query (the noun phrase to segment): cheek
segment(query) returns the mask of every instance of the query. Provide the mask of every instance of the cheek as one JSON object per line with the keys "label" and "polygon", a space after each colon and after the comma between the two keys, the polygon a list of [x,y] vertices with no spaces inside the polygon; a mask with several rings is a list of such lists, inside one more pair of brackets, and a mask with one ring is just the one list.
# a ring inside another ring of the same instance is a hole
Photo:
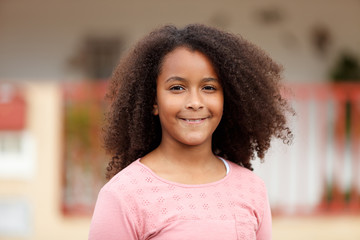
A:
{"label": "cheek", "polygon": [[224,101],[222,96],[220,96],[218,97],[211,100],[213,101],[209,102],[209,106],[213,112],[213,113],[217,115],[222,116],[223,110]]}
{"label": "cheek", "polygon": [[163,101],[158,103],[158,112],[161,119],[162,117],[162,120],[166,120],[171,119],[171,118],[176,116],[179,109],[179,107],[176,101],[166,100],[168,101]]}
{"label": "cheek", "polygon": [[158,107],[160,112],[165,113],[169,113],[169,114],[175,111],[175,110],[178,106],[177,107],[176,101],[168,100],[167,101],[163,101],[158,103]]}
{"label": "cheek", "polygon": [[157,103],[159,110],[172,112],[180,108],[182,103],[181,98],[180,99],[177,95],[162,91],[158,93],[157,98]]}

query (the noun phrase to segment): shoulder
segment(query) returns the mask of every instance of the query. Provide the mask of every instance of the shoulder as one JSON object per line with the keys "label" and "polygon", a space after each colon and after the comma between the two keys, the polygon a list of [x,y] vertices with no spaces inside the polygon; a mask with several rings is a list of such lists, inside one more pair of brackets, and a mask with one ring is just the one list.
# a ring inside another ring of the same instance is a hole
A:
{"label": "shoulder", "polygon": [[136,160],[128,166],[119,172],[114,176],[102,187],[101,191],[116,193],[122,192],[122,193],[131,191],[132,189],[140,187],[141,183],[140,179],[143,179],[143,176],[146,175],[146,171],[142,168],[140,164],[138,164],[138,160]]}
{"label": "shoulder", "polygon": [[249,179],[257,183],[263,183],[263,180],[252,171],[235,163],[228,160],[227,161],[228,163],[232,172],[238,177],[245,178]]}
{"label": "shoulder", "polygon": [[263,191],[264,192],[266,192],[266,187],[264,181],[252,171],[237,164],[233,162],[229,161],[227,161],[230,167],[232,181],[237,182],[242,184],[240,185],[246,186],[251,189],[256,188]]}

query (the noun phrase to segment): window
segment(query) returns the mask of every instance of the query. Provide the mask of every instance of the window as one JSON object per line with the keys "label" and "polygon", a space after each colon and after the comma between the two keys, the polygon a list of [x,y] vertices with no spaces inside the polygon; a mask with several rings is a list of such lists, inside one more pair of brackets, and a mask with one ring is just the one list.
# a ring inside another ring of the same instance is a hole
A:
{"label": "window", "polygon": [[0,178],[5,178],[26,179],[31,177],[34,172],[35,154],[34,141],[29,132],[25,129],[26,115],[26,105],[24,96],[22,90],[17,86],[10,84],[0,84]]}

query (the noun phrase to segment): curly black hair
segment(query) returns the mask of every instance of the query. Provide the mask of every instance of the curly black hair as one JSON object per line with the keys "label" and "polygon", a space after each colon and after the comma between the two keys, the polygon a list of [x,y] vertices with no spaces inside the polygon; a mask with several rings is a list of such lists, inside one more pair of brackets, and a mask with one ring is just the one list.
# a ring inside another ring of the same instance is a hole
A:
{"label": "curly black hair", "polygon": [[276,63],[262,50],[240,36],[211,27],[199,24],[192,24],[180,29],[172,25],[164,26],[155,30],[138,42],[119,63],[112,76],[107,96],[110,101],[104,129],[104,145],[106,152],[113,156],[107,168],[107,177],[110,178],[135,160],[154,150],[161,143],[161,128],[159,118],[152,113],[156,95],[156,81],[159,74],[164,56],[178,47],[186,47],[191,50],[200,51],[210,59],[221,82],[224,94],[224,104],[223,117],[212,138],[212,149],[215,154],[247,168],[252,170],[250,159],[257,157],[263,159],[273,137],[282,139],[284,143],[289,143],[292,138],[292,133],[287,124],[286,114],[293,111],[281,94],[280,84],[282,67]]}

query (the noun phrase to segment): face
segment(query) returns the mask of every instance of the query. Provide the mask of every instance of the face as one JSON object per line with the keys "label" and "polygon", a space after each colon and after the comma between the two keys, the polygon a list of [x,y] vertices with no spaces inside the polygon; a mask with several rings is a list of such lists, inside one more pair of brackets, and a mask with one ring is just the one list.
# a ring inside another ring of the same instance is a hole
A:
{"label": "face", "polygon": [[208,144],[211,148],[211,138],[221,119],[223,111],[223,90],[217,75],[212,64],[208,58],[200,52],[190,50],[184,47],[178,47],[164,57],[160,73],[157,79],[157,98],[154,107],[154,114],[159,116],[162,129],[162,142],[173,143],[194,146]]}

